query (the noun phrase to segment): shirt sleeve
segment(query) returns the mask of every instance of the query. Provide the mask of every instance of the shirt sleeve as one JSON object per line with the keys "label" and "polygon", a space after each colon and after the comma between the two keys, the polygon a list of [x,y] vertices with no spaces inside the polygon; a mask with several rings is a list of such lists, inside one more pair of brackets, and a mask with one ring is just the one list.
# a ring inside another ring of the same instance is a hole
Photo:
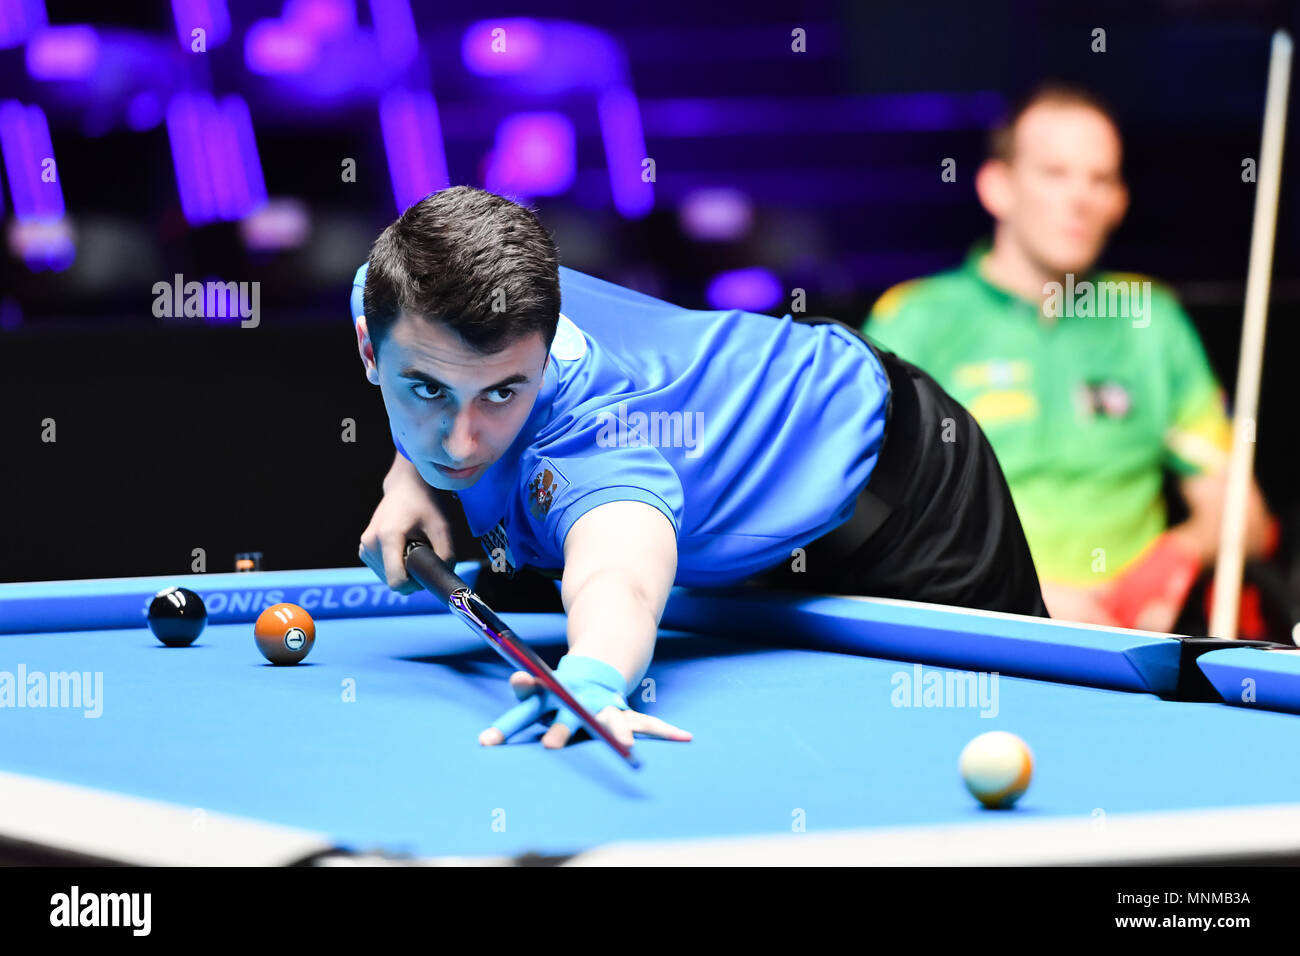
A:
{"label": "shirt sleeve", "polygon": [[649,446],[627,446],[602,449],[586,456],[538,458],[528,473],[525,492],[529,517],[539,538],[548,542],[557,555],[562,555],[568,533],[579,518],[600,505],[615,501],[639,501],[657,509],[670,521],[676,534],[680,534],[684,515],[684,495],[679,477],[671,465],[656,448]]}
{"label": "shirt sleeve", "polygon": [[913,294],[916,290],[916,284],[914,280],[893,286],[881,296],[871,310],[862,327],[862,331],[871,341],[919,366],[925,367],[925,309],[918,306]]}
{"label": "shirt sleeve", "polygon": [[1223,392],[1211,368],[1200,340],[1191,321],[1180,305],[1171,296],[1166,307],[1167,333],[1165,347],[1170,402],[1168,422],[1164,441],[1166,462],[1178,475],[1187,476],[1219,472],[1225,467],[1232,440],[1230,422],[1226,412]]}

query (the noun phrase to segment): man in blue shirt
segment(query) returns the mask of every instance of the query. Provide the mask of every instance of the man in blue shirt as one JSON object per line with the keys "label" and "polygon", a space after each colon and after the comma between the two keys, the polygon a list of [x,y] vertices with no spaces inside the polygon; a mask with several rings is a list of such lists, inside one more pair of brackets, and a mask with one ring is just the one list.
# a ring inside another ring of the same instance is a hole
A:
{"label": "man in blue shirt", "polygon": [[[686,310],[559,266],[553,242],[531,211],[485,191],[456,186],[413,205],[379,237],[353,285],[352,310],[366,378],[381,389],[398,453],[359,554],[392,588],[410,590],[401,556],[407,537],[424,534],[444,558],[451,554],[449,534],[432,496],[434,487],[454,492],[497,571],[530,567],[560,578],[570,646],[556,673],[584,704],[629,745],[635,732],[688,740],[686,732],[628,709],[626,695],[648,668],[664,603],[673,584],[725,586],[750,581],[791,588],[895,597],[1045,615],[1031,559],[997,462],[971,416],[922,373],[833,321],[801,322],[735,311]],[[524,673],[510,679],[521,703],[480,735],[483,744],[497,744],[557,707]],[[577,723],[562,711],[542,740],[547,747],[562,747]]]}

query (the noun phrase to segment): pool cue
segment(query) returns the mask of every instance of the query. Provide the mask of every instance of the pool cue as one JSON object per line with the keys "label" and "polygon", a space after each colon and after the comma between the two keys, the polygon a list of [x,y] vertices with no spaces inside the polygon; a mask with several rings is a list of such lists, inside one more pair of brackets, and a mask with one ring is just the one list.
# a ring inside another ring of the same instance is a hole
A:
{"label": "pool cue", "polygon": [[410,578],[447,603],[449,610],[484,638],[508,663],[531,674],[548,690],[556,695],[582,722],[593,736],[601,738],[634,769],[640,769],[641,763],[631,750],[590,714],[555,677],[550,667],[527,645],[522,642],[469,586],[437,555],[433,548],[423,541],[409,541],[405,553],[406,570]]}
{"label": "pool cue", "polygon": [[1244,559],[1244,545],[1247,503],[1254,456],[1254,422],[1257,415],[1278,202],[1293,44],[1287,31],[1277,30],[1272,39],[1259,165],[1259,174],[1249,256],[1240,357],[1234,405],[1233,445],[1229,458],[1225,496],[1215,574],[1214,597],[1210,626],[1210,636],[1236,639]]}

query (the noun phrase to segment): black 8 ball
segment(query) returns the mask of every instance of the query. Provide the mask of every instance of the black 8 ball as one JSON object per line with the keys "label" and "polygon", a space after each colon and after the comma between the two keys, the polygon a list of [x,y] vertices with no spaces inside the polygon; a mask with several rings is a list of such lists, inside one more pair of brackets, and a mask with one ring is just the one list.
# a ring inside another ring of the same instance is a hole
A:
{"label": "black 8 ball", "polygon": [[148,611],[148,624],[154,635],[165,645],[172,647],[189,646],[202,632],[208,620],[205,606],[198,594],[186,588],[170,587],[157,593],[151,602]]}

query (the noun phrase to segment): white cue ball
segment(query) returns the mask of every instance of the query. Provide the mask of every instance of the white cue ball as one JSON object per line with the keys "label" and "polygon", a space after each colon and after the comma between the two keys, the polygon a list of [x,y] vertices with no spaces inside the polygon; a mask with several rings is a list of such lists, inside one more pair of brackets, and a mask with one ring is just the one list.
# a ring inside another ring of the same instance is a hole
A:
{"label": "white cue ball", "polygon": [[959,765],[962,778],[970,792],[985,806],[992,809],[1010,808],[1028,788],[1033,770],[1033,756],[1025,742],[1014,734],[1002,731],[994,731],[979,735],[969,742],[960,755]]}

